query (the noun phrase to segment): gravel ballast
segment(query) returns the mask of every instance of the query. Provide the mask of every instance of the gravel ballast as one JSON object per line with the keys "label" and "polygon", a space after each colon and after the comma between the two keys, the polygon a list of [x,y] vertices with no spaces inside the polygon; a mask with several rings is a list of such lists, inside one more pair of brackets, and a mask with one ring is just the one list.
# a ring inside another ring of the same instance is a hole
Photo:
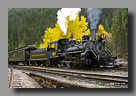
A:
{"label": "gravel ballast", "polygon": [[[35,80],[24,73],[22,73],[22,71],[17,69],[13,69],[13,79],[12,88],[41,88],[41,87]],[[9,86],[10,72],[10,68],[8,68],[8,88]]]}

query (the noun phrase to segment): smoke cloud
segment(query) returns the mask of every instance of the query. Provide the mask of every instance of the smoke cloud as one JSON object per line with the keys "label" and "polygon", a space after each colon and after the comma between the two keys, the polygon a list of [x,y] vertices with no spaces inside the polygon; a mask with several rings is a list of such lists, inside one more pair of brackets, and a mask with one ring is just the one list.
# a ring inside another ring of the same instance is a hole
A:
{"label": "smoke cloud", "polygon": [[57,14],[58,16],[57,17],[58,21],[57,22],[60,26],[60,27],[65,34],[66,36],[66,29],[67,27],[65,25],[66,19],[64,19],[68,16],[70,16],[70,20],[74,20],[76,17],[76,15],[82,10],[79,8],[63,8],[60,10],[58,10]]}
{"label": "smoke cloud", "polygon": [[90,28],[92,29],[96,29],[97,25],[99,22],[101,12],[101,8],[87,8],[87,12],[89,16],[88,17],[88,18],[90,22]]}

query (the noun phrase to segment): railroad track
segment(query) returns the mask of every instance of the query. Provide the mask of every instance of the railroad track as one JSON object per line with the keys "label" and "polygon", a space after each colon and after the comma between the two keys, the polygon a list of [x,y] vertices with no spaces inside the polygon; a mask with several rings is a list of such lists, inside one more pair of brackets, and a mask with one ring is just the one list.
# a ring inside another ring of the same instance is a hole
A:
{"label": "railroad track", "polygon": [[54,69],[46,68],[27,66],[13,66],[13,67],[26,70],[29,70],[34,71],[30,74],[35,74],[35,72],[47,73],[52,74],[67,76],[70,76],[76,78],[74,77],[79,78],[93,80],[105,81],[108,82],[113,83],[128,84],[128,78],[127,76],[113,75],[103,74],[99,74],[84,72],[80,72],[74,71],[64,70],[64,69],[62,70],[58,69],[60,70]]}
{"label": "railroad track", "polygon": [[[128,71],[128,67],[115,67],[111,66],[103,67],[102,66],[99,68],[91,68],[87,66],[83,66],[85,67],[74,67],[70,69],[79,70],[101,70],[99,71],[104,70],[116,70],[123,71],[121,70],[125,71]],[[48,66],[45,67],[51,68],[57,68],[64,69],[64,68],[56,66]],[[40,65],[35,65],[38,67],[44,67],[46,66],[41,66],[42,65],[38,66]],[[25,65],[21,65],[19,66],[23,66]]]}
{"label": "railroad track", "polygon": [[82,85],[74,81],[73,82],[66,80],[60,80],[49,76],[43,75],[36,73],[24,73],[35,79],[42,87],[43,88],[92,88],[89,86]]}
{"label": "railroad track", "polygon": [[9,66],[7,67],[11,67],[9,68],[11,69],[8,75],[11,75],[7,77],[9,78],[8,81],[8,87],[11,88],[21,88],[22,87],[21,84],[21,76],[17,74],[16,73],[12,66],[7,65]]}
{"label": "railroad track", "polygon": [[[122,71],[120,70],[127,71],[128,71],[128,67],[105,67],[97,68],[93,68],[82,67],[77,69],[80,70],[78,69],[85,70],[117,70]],[[76,69],[78,68],[73,68]]]}
{"label": "railroad track", "polygon": [[[79,70],[80,68],[81,70],[123,70],[123,71],[128,71],[128,67],[113,67],[113,66],[107,66],[107,67],[103,67],[102,65],[100,68],[90,68],[91,67],[85,66],[85,67],[74,67],[72,69],[75,69],[76,70],[76,69]],[[50,66],[49,68],[62,68],[62,67],[58,67],[58,66]],[[63,69],[64,69],[64,68]]]}
{"label": "railroad track", "polygon": [[12,88],[13,76],[13,69],[9,64],[8,67],[8,87],[11,88]]}

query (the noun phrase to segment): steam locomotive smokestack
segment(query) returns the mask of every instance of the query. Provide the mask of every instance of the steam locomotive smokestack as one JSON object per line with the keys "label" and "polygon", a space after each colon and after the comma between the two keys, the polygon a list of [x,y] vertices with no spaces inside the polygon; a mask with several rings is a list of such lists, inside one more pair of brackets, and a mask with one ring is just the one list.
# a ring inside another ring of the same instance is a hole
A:
{"label": "steam locomotive smokestack", "polygon": [[96,39],[96,29],[91,29],[91,35],[92,41],[95,41]]}

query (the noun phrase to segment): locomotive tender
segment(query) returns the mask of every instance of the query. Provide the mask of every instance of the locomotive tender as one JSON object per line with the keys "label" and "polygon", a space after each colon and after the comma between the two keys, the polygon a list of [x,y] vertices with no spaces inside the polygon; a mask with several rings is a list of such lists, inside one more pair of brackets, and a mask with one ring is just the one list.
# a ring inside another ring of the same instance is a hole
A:
{"label": "locomotive tender", "polygon": [[[82,36],[82,42],[78,44],[76,44],[76,40],[74,39],[59,39],[59,40],[48,43],[50,46],[49,50],[50,49],[49,53],[51,54],[48,54],[47,48],[39,49],[38,50],[35,46],[31,45],[26,46],[9,52],[9,63],[16,63],[23,62],[27,64],[27,65],[31,64],[33,65],[38,64],[38,65],[42,64],[46,66],[49,65],[57,65],[66,68],[70,68],[76,66],[82,66],[87,65],[91,67],[98,67],[103,66],[105,67],[109,65],[113,65],[116,66],[115,59],[117,59],[117,57],[112,56],[110,52],[105,50],[105,42],[104,38],[101,37],[105,34],[101,34],[96,41],[96,31],[94,30],[93,29],[91,34],[92,40],[89,40],[89,35],[86,34]],[[54,47],[50,47],[53,43]],[[17,54],[19,55],[13,56],[16,54]],[[47,56],[50,55],[50,58]],[[21,53],[19,54],[17,53]]]}

